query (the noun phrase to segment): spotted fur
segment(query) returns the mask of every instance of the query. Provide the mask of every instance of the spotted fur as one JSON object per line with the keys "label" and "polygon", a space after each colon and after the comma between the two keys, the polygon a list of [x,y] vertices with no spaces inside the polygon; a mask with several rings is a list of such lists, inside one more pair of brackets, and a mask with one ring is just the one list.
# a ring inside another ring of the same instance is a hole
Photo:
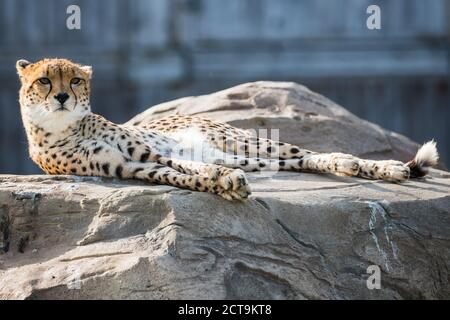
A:
{"label": "spotted fur", "polygon": [[91,67],[79,65],[64,59],[45,59],[34,63],[19,59],[16,66],[21,82],[20,96],[21,112],[29,144],[29,153],[33,161],[47,174],[68,174],[90,176],[116,177],[122,179],[136,179],[200,191],[215,193],[227,199],[246,199],[251,192],[244,171],[281,170],[303,171],[351,176],[400,182],[409,178],[411,168],[417,169],[435,164],[437,157],[432,161],[428,161],[430,150],[420,153],[413,165],[395,161],[379,161],[365,160],[341,153],[316,153],[290,144],[253,136],[248,131],[205,118],[176,115],[143,123],[117,125],[90,111],[90,83],[92,72]]}

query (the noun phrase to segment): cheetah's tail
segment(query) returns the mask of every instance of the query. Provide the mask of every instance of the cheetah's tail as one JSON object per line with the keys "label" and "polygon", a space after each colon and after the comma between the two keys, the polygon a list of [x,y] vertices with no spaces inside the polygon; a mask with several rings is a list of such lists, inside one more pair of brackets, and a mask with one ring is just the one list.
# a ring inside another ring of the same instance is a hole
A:
{"label": "cheetah's tail", "polygon": [[436,146],[436,141],[432,140],[425,143],[418,151],[414,159],[405,164],[410,168],[410,177],[413,178],[421,177],[425,176],[428,172],[428,168],[437,165],[439,157]]}

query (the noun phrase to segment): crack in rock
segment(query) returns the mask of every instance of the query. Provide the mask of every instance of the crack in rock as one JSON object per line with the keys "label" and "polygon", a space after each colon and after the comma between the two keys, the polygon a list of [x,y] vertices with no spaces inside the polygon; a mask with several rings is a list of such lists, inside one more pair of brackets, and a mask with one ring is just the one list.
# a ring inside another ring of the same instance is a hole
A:
{"label": "crack in rock", "polygon": [[[389,202],[385,201],[380,202],[376,201],[366,201],[369,207],[370,211],[370,215],[368,223],[369,231],[378,251],[382,257],[385,267],[388,272],[390,271],[389,264],[390,266],[388,255],[384,249],[380,245],[378,237],[374,231],[376,228],[377,216],[381,217],[383,226],[383,230],[386,241],[390,246],[391,251],[394,258],[398,261],[398,248],[394,241],[390,237],[388,231],[389,228],[388,215],[385,208],[389,206]],[[383,203],[383,205],[380,204]]]}

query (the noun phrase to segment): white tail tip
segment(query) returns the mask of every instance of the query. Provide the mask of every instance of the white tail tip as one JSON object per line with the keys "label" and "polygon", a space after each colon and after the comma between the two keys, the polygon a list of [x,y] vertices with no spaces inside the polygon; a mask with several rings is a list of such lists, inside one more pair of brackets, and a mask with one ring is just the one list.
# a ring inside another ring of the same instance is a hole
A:
{"label": "white tail tip", "polygon": [[432,140],[427,142],[418,150],[418,151],[414,159],[415,163],[420,167],[430,167],[434,166],[438,164],[439,157],[436,146],[436,141]]}

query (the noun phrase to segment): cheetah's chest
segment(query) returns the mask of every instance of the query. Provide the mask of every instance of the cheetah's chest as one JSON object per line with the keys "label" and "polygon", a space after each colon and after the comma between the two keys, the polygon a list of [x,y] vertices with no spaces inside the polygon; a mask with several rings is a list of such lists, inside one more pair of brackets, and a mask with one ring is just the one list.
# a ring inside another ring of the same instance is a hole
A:
{"label": "cheetah's chest", "polygon": [[30,145],[29,151],[31,159],[47,174],[70,174],[72,168],[78,165],[81,161],[74,150],[74,146],[68,143],[67,145],[57,148],[53,146],[51,141],[40,143],[35,140]]}

